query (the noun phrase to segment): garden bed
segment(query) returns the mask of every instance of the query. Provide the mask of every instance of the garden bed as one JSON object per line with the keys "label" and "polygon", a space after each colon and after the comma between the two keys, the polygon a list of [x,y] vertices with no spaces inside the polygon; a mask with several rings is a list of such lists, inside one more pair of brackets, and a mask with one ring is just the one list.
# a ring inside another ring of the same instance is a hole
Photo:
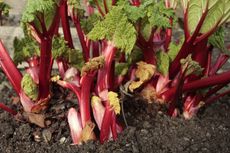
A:
{"label": "garden bed", "polygon": [[[146,105],[143,101],[128,97],[124,99],[123,98],[125,115],[129,125],[119,136],[117,141],[111,141],[101,145],[98,141],[76,146],[71,145],[71,139],[67,122],[65,116],[66,112],[62,114],[57,114],[51,117],[51,124],[45,128],[39,128],[34,125],[20,121],[16,121],[12,116],[5,112],[0,111],[0,152],[9,153],[22,153],[26,152],[35,153],[61,153],[88,152],[92,153],[97,152],[105,153],[118,152],[132,152],[136,153],[141,152],[152,152],[156,153],[161,152],[171,152],[175,153],[180,152],[184,153],[189,152],[226,153],[230,152],[230,102],[229,97],[222,98],[220,101],[207,108],[198,113],[198,116],[191,120],[185,120],[181,117],[174,118],[161,114],[161,112],[157,112],[154,105],[146,107]],[[3,81],[1,84],[1,96],[0,100],[12,107],[12,102],[17,102],[14,92],[9,87],[7,82]],[[63,102],[56,100],[53,107],[63,109],[67,109],[61,107]],[[74,104],[70,100],[69,106]],[[2,71],[0,74],[2,79],[3,76]]]}

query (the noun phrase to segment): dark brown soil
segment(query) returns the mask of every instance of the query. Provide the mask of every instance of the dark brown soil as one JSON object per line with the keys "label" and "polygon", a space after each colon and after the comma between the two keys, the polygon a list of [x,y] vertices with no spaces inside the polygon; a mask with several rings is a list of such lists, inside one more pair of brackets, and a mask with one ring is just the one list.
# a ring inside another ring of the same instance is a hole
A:
{"label": "dark brown soil", "polygon": [[[113,140],[102,145],[98,142],[91,142],[78,146],[71,145],[71,140],[67,123],[65,117],[66,112],[58,114],[51,119],[51,124],[46,128],[43,129],[29,123],[15,120],[12,116],[7,113],[0,110],[0,153],[75,153],[79,152],[86,153],[95,153],[120,153],[122,152],[127,153],[131,152],[136,153],[142,152],[145,153],[149,152],[158,153],[230,153],[230,102],[229,97],[225,97],[215,104],[200,112],[198,116],[191,120],[185,120],[181,117],[175,118],[171,118],[156,111],[155,110],[154,106],[146,106],[142,101],[129,98],[124,99],[124,105],[125,115],[129,126],[119,135],[119,139],[115,142]],[[18,109],[18,106],[12,105],[12,100],[16,101],[14,93],[6,81],[1,81],[0,90],[0,102],[6,103],[12,107]],[[69,106],[64,106],[69,108],[74,102],[70,102]],[[63,102],[56,102],[62,107]]]}

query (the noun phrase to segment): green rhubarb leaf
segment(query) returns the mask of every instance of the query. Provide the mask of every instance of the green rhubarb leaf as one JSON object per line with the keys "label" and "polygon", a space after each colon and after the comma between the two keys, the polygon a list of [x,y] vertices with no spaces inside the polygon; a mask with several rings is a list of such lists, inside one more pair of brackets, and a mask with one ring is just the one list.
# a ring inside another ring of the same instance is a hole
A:
{"label": "green rhubarb leaf", "polygon": [[81,69],[84,64],[83,56],[81,52],[78,50],[69,48],[66,41],[65,41],[63,37],[54,37],[52,44],[52,56],[55,60],[56,59],[60,57],[64,58],[69,64],[79,69]]}
{"label": "green rhubarb leaf", "polygon": [[9,10],[12,8],[2,0],[1,2],[0,0],[0,12],[2,12],[2,15],[7,16],[9,15]]}
{"label": "green rhubarb leaf", "polygon": [[39,91],[38,86],[33,80],[31,76],[29,75],[31,74],[25,74],[22,79],[21,84],[21,86],[24,92],[30,99],[35,101],[36,99],[37,101]]}
{"label": "green rhubarb leaf", "polygon": [[195,31],[195,30],[202,15],[202,13],[206,6],[206,4],[204,0],[189,0],[191,1],[186,0],[184,0],[189,2],[186,2],[188,9],[188,26],[191,34],[192,33]]}
{"label": "green rhubarb leaf", "polygon": [[133,25],[129,22],[127,17],[122,9],[122,7],[113,7],[108,14],[105,15],[105,19],[101,21],[97,22],[97,23],[92,30],[87,36],[92,40],[101,40],[106,39],[112,42],[115,46],[116,47],[122,50],[126,53],[129,54],[133,48],[135,44],[136,40],[136,31]]}
{"label": "green rhubarb leaf", "polygon": [[[152,27],[156,27],[167,28],[171,27],[169,20],[172,16],[173,19],[175,15],[174,12],[174,10],[170,8],[166,8],[163,0],[159,1],[161,2],[154,2],[150,5],[147,6],[149,7],[146,7],[148,20]],[[149,0],[145,3],[149,4]],[[142,5],[145,6],[145,4]]]}
{"label": "green rhubarb leaf", "polygon": [[145,10],[144,7],[138,7],[131,5],[129,1],[125,1],[121,0],[116,3],[117,5],[122,7],[129,20],[134,23],[138,22],[137,21],[145,16],[145,12],[144,14]]}
{"label": "green rhubarb leaf", "polygon": [[35,26],[40,30],[41,30],[41,25],[40,21],[45,22],[45,25],[48,30],[52,22],[55,15],[55,14],[57,7],[57,1],[55,0],[28,0],[27,3],[27,7],[26,5],[25,10],[22,16],[22,24],[26,24],[29,23],[34,22]]}
{"label": "green rhubarb leaf", "polygon": [[53,41],[52,42],[52,57],[55,59],[59,57],[65,56],[69,51],[70,49],[67,44],[67,43],[63,37],[54,37]]}
{"label": "green rhubarb leaf", "polygon": [[222,52],[230,54],[226,51],[228,50],[226,49],[224,40],[225,34],[224,29],[225,28],[221,27],[210,37],[209,38],[208,42],[215,47],[221,50]]}
{"label": "green rhubarb leaf", "polygon": [[145,40],[149,40],[149,36],[151,35],[153,29],[162,28],[168,28],[172,27],[169,21],[171,21],[168,19],[172,18],[174,23],[175,22],[178,20],[175,18],[175,14],[173,9],[171,8],[166,8],[164,2],[165,1],[160,0],[159,2],[155,2],[151,0],[146,0],[142,2],[142,4],[138,8],[140,13],[142,14],[138,16],[141,20],[141,29],[140,27],[141,33],[145,39]]}
{"label": "green rhubarb leaf", "polygon": [[128,73],[129,67],[130,65],[127,63],[116,63],[115,66],[115,75],[117,76],[121,75],[122,76],[126,75]]}
{"label": "green rhubarb leaf", "polygon": [[127,56],[127,63],[130,65],[134,63],[136,63],[142,60],[143,58],[143,53],[141,49],[135,46],[133,50],[130,55]]}
{"label": "green rhubarb leaf", "polygon": [[148,41],[151,35],[152,31],[153,28],[151,24],[147,22],[143,22],[141,27],[143,27],[139,30],[141,30],[141,33],[146,41]]}
{"label": "green rhubarb leaf", "polygon": [[168,57],[169,55],[170,61],[173,61],[179,52],[182,46],[184,41],[184,36],[181,40],[180,38],[180,42],[178,43],[171,42],[169,46]]}
{"label": "green rhubarb leaf", "polygon": [[40,51],[39,46],[34,40],[35,39],[29,38],[31,37],[27,37],[20,39],[19,40],[16,36],[13,43],[14,47],[14,54],[13,59],[16,65],[28,60],[28,58],[35,56],[39,56]]}
{"label": "green rhubarb leaf", "polygon": [[181,63],[182,68],[182,72],[185,72],[185,76],[187,76],[191,74],[199,75],[202,74],[203,70],[203,69],[199,64],[198,62],[192,60],[192,57],[190,53],[185,59],[181,59],[180,63]]}
{"label": "green rhubarb leaf", "polygon": [[228,0],[191,0],[188,2],[183,2],[184,7],[186,7],[187,5],[188,11],[188,26],[191,34],[192,33],[195,31],[195,30],[201,18],[204,13],[207,13],[203,23],[199,32],[202,33],[206,33],[213,29],[213,28],[218,27],[222,24],[229,18],[230,14],[230,1]]}
{"label": "green rhubarb leaf", "polygon": [[100,15],[96,14],[93,14],[91,15],[87,18],[82,19],[81,22],[81,26],[85,34],[88,34],[93,28],[97,22],[101,20],[101,19]]}
{"label": "green rhubarb leaf", "polygon": [[168,75],[169,71],[170,58],[169,58],[168,54],[162,51],[159,51],[159,53],[158,51],[156,55],[157,59],[157,70],[162,74],[165,76]]}
{"label": "green rhubarb leaf", "polygon": [[[200,31],[201,33],[205,33],[212,29],[215,25],[219,25],[218,24],[222,19],[223,15],[224,16],[225,5],[224,1],[226,0],[220,0],[213,2],[213,5],[211,6],[207,16],[206,17],[203,24],[201,29]],[[211,0],[211,2],[213,1],[215,0]]]}

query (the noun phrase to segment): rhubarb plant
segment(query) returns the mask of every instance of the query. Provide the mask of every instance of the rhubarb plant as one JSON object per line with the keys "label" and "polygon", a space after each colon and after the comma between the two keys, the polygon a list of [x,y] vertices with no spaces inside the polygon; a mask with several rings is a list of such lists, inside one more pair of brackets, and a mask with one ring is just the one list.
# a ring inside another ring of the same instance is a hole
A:
{"label": "rhubarb plant", "polygon": [[[99,138],[101,143],[112,139],[116,140],[123,129],[117,118],[121,111],[119,95],[119,89],[126,89],[121,91],[127,94],[138,94],[151,103],[156,103],[166,106],[168,115],[173,116],[183,114],[186,119],[193,117],[200,108],[208,105],[230,92],[230,90],[221,91],[230,81],[230,71],[218,72],[229,59],[229,50],[224,41],[224,23],[230,18],[230,0],[180,0],[158,0],[131,0],[127,1],[119,0],[29,0],[21,21],[25,37],[21,39],[15,38],[14,43],[15,50],[13,60],[0,40],[0,62],[1,68],[11,83],[13,88],[20,98],[24,111],[37,114],[46,112],[49,107],[49,101],[57,91],[50,90],[53,83],[62,88],[68,89],[68,93],[74,93],[77,101],[77,107],[69,109],[67,115],[71,136],[75,145]],[[176,9],[182,9],[184,14],[183,23],[184,35],[175,38],[172,33],[177,24]],[[80,46],[75,45],[71,28],[75,28]],[[0,103],[0,107],[13,115],[19,113]],[[17,68],[17,64],[26,63],[23,74]],[[55,61],[58,69],[55,75],[50,75]],[[214,48],[219,48],[220,52],[217,58],[213,57]]]}

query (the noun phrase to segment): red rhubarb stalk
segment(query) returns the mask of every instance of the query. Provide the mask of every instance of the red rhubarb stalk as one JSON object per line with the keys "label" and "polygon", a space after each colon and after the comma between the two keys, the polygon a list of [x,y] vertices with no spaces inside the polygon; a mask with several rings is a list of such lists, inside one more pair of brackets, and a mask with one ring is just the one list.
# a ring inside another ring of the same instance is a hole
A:
{"label": "red rhubarb stalk", "polygon": [[63,30],[65,40],[66,40],[69,47],[73,49],[74,47],[71,34],[70,29],[70,27],[68,19],[68,14],[67,10],[68,12],[67,1],[65,0],[63,0],[60,5],[59,14],[61,18],[61,22]]}
{"label": "red rhubarb stalk", "polygon": [[20,93],[21,89],[21,85],[22,75],[13,62],[8,53],[1,40],[0,41],[0,65],[3,71],[6,75],[7,77],[10,81],[14,89],[17,93],[18,94]]}
{"label": "red rhubarb stalk", "polygon": [[41,46],[40,61],[39,79],[39,95],[40,99],[45,99],[49,96],[50,92],[49,88],[50,82],[49,84],[52,65],[52,58],[51,54],[52,44],[52,40],[48,37],[44,37],[41,42]]}
{"label": "red rhubarb stalk", "polygon": [[6,111],[12,115],[13,115],[13,116],[17,114],[17,112],[13,110],[4,104],[2,103],[0,103],[0,108],[4,110],[5,111]]}

